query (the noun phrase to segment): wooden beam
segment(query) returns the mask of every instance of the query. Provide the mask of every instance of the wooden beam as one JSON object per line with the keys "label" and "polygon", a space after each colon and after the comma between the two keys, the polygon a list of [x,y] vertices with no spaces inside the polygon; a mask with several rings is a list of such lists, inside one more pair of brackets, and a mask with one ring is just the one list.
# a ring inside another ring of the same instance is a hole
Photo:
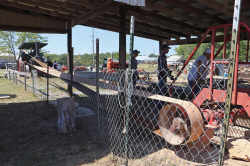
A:
{"label": "wooden beam", "polygon": [[28,32],[47,33],[66,33],[65,22],[65,21],[53,18],[54,17],[48,17],[40,15],[35,15],[37,14],[32,15],[18,12],[14,10],[9,9],[0,7],[0,28],[3,30],[24,31]]}
{"label": "wooden beam", "polygon": [[[118,25],[120,24],[113,25],[115,24],[113,24],[100,22],[100,20],[91,20],[86,23],[87,24],[82,24],[82,25],[94,27],[102,29],[104,29],[115,32],[119,32],[120,28]],[[138,31],[136,28],[135,31],[136,36],[150,39],[155,40],[160,40],[164,39],[164,36],[156,35],[153,34],[149,32],[145,31]],[[127,28],[126,27],[126,31],[127,35],[129,33],[129,29]]]}
{"label": "wooden beam", "polygon": [[35,15],[39,15],[50,16],[55,17],[62,20],[66,20],[68,19],[67,15],[64,15],[56,13],[51,10],[46,10],[43,8],[44,9],[35,8],[35,6],[32,6],[18,2],[20,3],[15,2],[17,1],[10,2],[6,0],[2,0],[4,1],[0,4],[0,8],[6,10],[11,10],[26,13],[24,14],[29,14],[33,16]]}
{"label": "wooden beam", "polygon": [[122,69],[126,69],[126,9],[122,6],[121,5],[119,13],[120,15],[120,23],[119,40],[119,62]]}
{"label": "wooden beam", "polygon": [[67,27],[67,41],[68,45],[67,43],[68,49],[68,56],[67,65],[69,69],[70,79],[70,84],[68,84],[68,90],[71,97],[73,94],[72,88],[73,76],[73,55],[72,40],[72,26],[71,22],[68,22]]}
{"label": "wooden beam", "polygon": [[[161,25],[162,26],[167,27],[173,31],[174,30],[176,31],[185,33],[186,32],[191,32],[197,33],[204,32],[205,30],[201,28],[189,25],[184,22],[180,21],[177,21],[169,17],[166,17],[159,14],[156,14],[154,10],[158,11],[156,10],[159,8],[152,8],[148,7],[147,10],[143,10],[140,8],[132,7],[128,7],[128,10],[131,15],[135,15],[137,19],[138,18],[144,20],[146,19],[148,24],[160,23]],[[165,8],[164,9],[164,13],[165,13],[169,14],[169,10]],[[173,17],[176,17],[176,13],[174,11]],[[185,17],[184,15],[183,17]],[[162,6],[161,7],[162,9]]]}
{"label": "wooden beam", "polygon": [[[172,31],[167,30],[169,29],[164,29],[157,26],[153,26],[145,23],[139,22],[136,19],[136,24],[135,29],[137,32],[140,31],[144,31],[148,32],[152,34],[154,34],[154,33],[160,36],[162,36],[162,38],[166,38],[164,37],[171,35],[176,37],[179,36],[185,36],[185,34]],[[114,25],[119,24],[118,20],[122,19],[121,18],[117,16],[113,15],[109,15],[105,14],[106,15],[98,16],[96,20],[100,20],[100,22],[112,24]],[[127,24],[129,24],[129,20],[127,18],[126,20]],[[135,35],[137,35],[136,32]]]}
{"label": "wooden beam", "polygon": [[[203,0],[199,0],[199,4],[200,3],[207,6],[208,7],[216,10],[216,12],[221,13],[222,13],[226,16],[232,18],[233,18],[233,10],[234,10],[233,6],[228,6],[230,5],[224,6],[224,4],[219,3],[215,0],[209,0],[211,1]],[[241,19],[239,20],[249,22],[249,18],[247,17],[241,16]],[[228,0],[224,0],[226,1]]]}
{"label": "wooden beam", "polygon": [[82,24],[86,22],[91,19],[95,18],[97,16],[102,14],[108,10],[112,7],[113,7],[112,3],[114,2],[110,0],[107,0],[102,6],[95,8],[92,10],[74,19],[73,20],[73,26],[78,24]]}
{"label": "wooden beam", "polygon": [[[180,39],[179,41],[177,40],[168,40],[168,44],[171,45],[180,45],[189,44],[193,44],[197,43],[202,39],[200,38],[188,38],[186,39]],[[216,42],[223,42],[224,38],[224,35],[220,35],[222,36],[217,36],[215,39]],[[207,43],[211,42],[211,37],[209,37],[205,39],[203,43]]]}

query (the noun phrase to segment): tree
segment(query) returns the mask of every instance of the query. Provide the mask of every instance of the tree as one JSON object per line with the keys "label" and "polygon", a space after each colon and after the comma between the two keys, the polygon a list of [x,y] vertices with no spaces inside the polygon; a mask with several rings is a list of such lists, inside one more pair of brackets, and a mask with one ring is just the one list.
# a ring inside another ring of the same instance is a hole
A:
{"label": "tree", "polygon": [[17,46],[18,46],[24,42],[47,42],[47,38],[44,37],[36,33],[22,32],[18,32],[16,33],[17,37],[17,42],[16,40]]}
{"label": "tree", "polygon": [[24,42],[47,42],[47,38],[43,37],[40,35],[35,33],[23,32],[14,32],[4,31],[0,31],[0,51],[4,53],[7,53],[11,55],[15,55],[14,56],[16,60],[17,52],[17,50],[18,46]]}
{"label": "tree", "polygon": [[[194,48],[195,48],[196,44],[190,44],[186,45],[182,45],[178,46],[175,50],[176,51],[178,55],[183,55],[186,60],[189,55],[190,55]],[[240,44],[240,51],[239,58],[241,61],[244,60],[247,53],[246,52],[247,45],[247,41],[241,41]],[[202,55],[206,48],[210,47],[212,45],[209,43],[202,43],[199,48],[195,54],[192,59],[194,59],[199,56]],[[226,57],[229,57],[230,53],[231,45],[229,41],[226,46]],[[216,53],[218,49],[222,46],[223,42],[217,42],[215,46],[215,53]],[[221,51],[219,55],[215,58],[220,59],[221,59],[223,54],[223,51]]]}
{"label": "tree", "polygon": [[8,32],[0,31],[0,50],[1,52],[10,54],[14,55],[14,56],[16,60],[16,33],[14,32]]}

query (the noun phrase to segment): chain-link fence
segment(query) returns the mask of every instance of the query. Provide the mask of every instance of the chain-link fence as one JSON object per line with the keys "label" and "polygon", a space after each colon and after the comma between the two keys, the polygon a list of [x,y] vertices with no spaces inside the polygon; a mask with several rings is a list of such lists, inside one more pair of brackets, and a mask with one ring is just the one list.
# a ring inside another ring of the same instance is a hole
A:
{"label": "chain-link fence", "polygon": [[[39,98],[44,101],[49,100],[55,100],[59,98],[68,97],[69,97],[69,94],[67,88],[68,82],[70,81],[61,79],[49,74],[39,71],[36,69],[29,69],[28,65],[27,67],[26,65],[26,70],[20,71],[18,71],[15,63],[11,64],[7,64],[6,69],[4,73],[4,77],[10,80],[19,85],[24,87],[24,89],[32,93]],[[75,95],[83,97],[84,96],[89,96],[90,94],[86,92],[84,93],[79,90],[75,88],[73,89],[74,95]],[[96,102],[96,97],[93,93],[95,93],[96,86],[94,85],[89,85],[89,89],[93,91],[92,95],[91,101],[95,100]],[[82,85],[82,86],[86,86],[86,84],[82,83],[83,84],[79,83],[78,87]],[[48,70],[48,73],[51,71],[52,70]]]}
{"label": "chain-link fence", "polygon": [[[226,94],[227,90],[227,80],[228,64],[223,64],[218,61],[213,63],[213,67],[209,64],[209,60],[203,55],[184,71],[180,76],[176,77],[178,70],[171,71],[164,69],[153,72],[129,70],[103,73],[99,83],[101,89],[100,94],[101,101],[100,114],[101,131],[106,135],[106,139],[118,165],[127,163],[134,166],[161,165],[217,165],[219,158],[221,152],[222,154],[221,144],[223,140],[223,135],[222,131],[224,118]],[[249,130],[250,122],[249,118],[240,106],[235,105],[230,114],[230,125],[228,135],[229,140],[244,137],[247,130]],[[244,84],[238,84],[239,87]],[[245,84],[244,86],[250,86]]]}

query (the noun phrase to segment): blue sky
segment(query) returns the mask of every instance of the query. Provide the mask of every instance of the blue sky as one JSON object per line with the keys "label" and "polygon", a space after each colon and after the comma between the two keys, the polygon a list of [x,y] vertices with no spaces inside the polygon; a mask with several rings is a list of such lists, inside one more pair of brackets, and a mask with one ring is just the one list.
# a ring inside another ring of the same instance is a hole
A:
{"label": "blue sky", "polygon": [[[72,32],[72,39],[74,50],[74,54],[92,53],[92,28],[84,26],[74,26]],[[118,52],[119,48],[119,34],[115,32],[108,31],[99,29],[94,29],[94,33],[95,37],[100,39],[100,52]],[[67,35],[63,34],[42,34],[42,36],[44,36],[48,38],[48,44],[45,49],[51,53],[61,54],[62,53],[67,53]],[[148,55],[152,53],[158,54],[159,48],[159,46],[158,41],[143,38],[139,37],[135,37],[134,45],[134,49],[136,49],[140,50],[142,56],[143,55]],[[175,54],[174,48],[176,47],[172,46],[172,48],[169,52],[169,56]],[[127,52],[129,52],[129,37],[127,34]]]}

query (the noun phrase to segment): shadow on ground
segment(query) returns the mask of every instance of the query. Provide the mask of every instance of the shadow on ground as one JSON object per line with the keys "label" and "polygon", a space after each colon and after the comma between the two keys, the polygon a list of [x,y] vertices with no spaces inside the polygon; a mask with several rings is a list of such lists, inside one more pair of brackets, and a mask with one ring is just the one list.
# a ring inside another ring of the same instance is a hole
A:
{"label": "shadow on ground", "polygon": [[0,105],[0,160],[1,166],[9,165],[10,166],[34,166],[32,165],[46,166],[50,165],[57,166],[74,166],[93,162],[107,155],[109,152],[108,148],[103,145],[98,135],[97,126],[97,119],[95,115],[90,117],[83,117],[77,120],[78,127],[76,132],[75,132],[70,135],[66,135],[58,134],[56,129],[57,117],[57,113],[54,107],[46,102],[32,102],[28,103],[20,103]]}

